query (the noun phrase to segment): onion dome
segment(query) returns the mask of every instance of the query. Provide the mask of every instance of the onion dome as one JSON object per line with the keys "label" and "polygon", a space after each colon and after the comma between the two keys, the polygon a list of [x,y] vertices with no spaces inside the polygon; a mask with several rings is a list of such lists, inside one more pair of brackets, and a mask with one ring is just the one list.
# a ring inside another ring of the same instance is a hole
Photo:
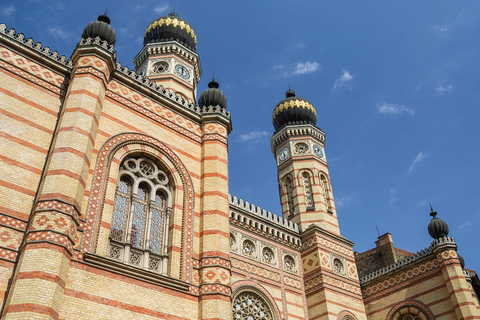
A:
{"label": "onion dome", "polygon": [[218,105],[223,108],[227,109],[227,101],[226,97],[223,92],[219,90],[219,83],[215,81],[214,75],[211,82],[208,85],[209,88],[202,92],[199,98],[198,104],[200,107],[209,106],[216,106]]}
{"label": "onion dome", "polygon": [[277,131],[285,125],[289,123],[294,124],[309,124],[316,125],[317,119],[316,111],[313,106],[306,100],[302,98],[295,96],[295,91],[289,89],[286,93],[286,98],[278,103],[274,110],[272,120],[275,131]]}
{"label": "onion dome", "polygon": [[190,25],[186,21],[182,19],[174,12],[172,12],[165,16],[158,18],[149,25],[144,35],[144,39],[143,43],[145,47],[148,43],[158,42],[177,41],[193,51],[196,51],[197,45],[196,35]]}
{"label": "onion dome", "polygon": [[98,17],[97,21],[90,22],[84,29],[82,35],[83,39],[91,38],[95,38],[98,36],[101,40],[105,40],[110,45],[115,45],[116,41],[116,33],[114,29],[110,25],[110,19],[106,13]]}
{"label": "onion dome", "polygon": [[457,257],[460,263],[462,269],[466,268],[465,267],[465,263],[464,259],[461,255],[457,253]]}
{"label": "onion dome", "polygon": [[428,231],[431,237],[435,239],[439,239],[441,237],[447,236],[449,232],[449,229],[447,224],[442,219],[436,218],[437,212],[433,211],[433,209],[430,205],[431,211],[430,215],[432,216],[432,220],[430,222],[428,226]]}

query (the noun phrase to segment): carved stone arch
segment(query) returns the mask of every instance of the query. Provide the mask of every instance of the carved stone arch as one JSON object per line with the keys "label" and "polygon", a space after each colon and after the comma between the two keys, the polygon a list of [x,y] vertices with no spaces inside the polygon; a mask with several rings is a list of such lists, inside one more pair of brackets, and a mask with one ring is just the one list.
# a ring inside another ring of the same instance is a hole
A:
{"label": "carved stone arch", "polygon": [[240,280],[232,284],[231,289],[232,287],[232,305],[235,300],[240,294],[244,293],[251,292],[257,295],[264,300],[272,312],[273,320],[281,320],[282,318],[278,307],[275,301],[269,292],[260,284],[255,280],[248,279],[246,280]]}
{"label": "carved stone arch", "polygon": [[422,320],[434,320],[435,318],[432,312],[429,307],[420,301],[411,299],[407,299],[396,304],[391,308],[386,317],[385,320],[396,320],[400,319],[403,315],[408,314],[412,314],[418,316]]}
{"label": "carved stone arch", "polygon": [[[156,160],[165,168],[172,179],[172,190],[174,201],[171,224],[181,225],[181,232],[170,237],[169,243],[181,243],[180,262],[176,261],[179,266],[171,270],[170,276],[181,279],[187,282],[192,283],[193,253],[194,191],[192,180],[189,173],[181,160],[168,146],[156,139],[143,134],[133,133],[124,133],[112,137],[106,141],[99,151],[93,176],[91,188],[79,251],[75,251],[75,257],[83,260],[83,253],[94,253],[97,239],[109,238],[101,224],[105,206],[112,206],[108,203],[105,203],[105,199],[110,199],[115,191],[120,164],[125,157],[137,154],[147,156]],[[174,259],[170,259],[172,267]]]}
{"label": "carved stone arch", "polygon": [[357,317],[351,312],[347,310],[344,310],[340,312],[337,318],[337,320],[357,320]]}

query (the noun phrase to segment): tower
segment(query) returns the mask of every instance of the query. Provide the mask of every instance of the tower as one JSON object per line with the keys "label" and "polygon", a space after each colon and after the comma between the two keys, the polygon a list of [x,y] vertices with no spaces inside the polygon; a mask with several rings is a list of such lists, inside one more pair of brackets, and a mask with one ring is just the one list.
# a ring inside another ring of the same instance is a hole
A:
{"label": "tower", "polygon": [[339,315],[350,316],[355,314],[357,319],[366,319],[365,311],[352,247],[353,243],[340,235],[339,227],[332,192],[325,153],[325,133],[316,126],[317,119],[316,110],[307,100],[295,96],[295,92],[289,89],[286,93],[286,98],[279,102],[274,110],[272,119],[275,132],[271,139],[271,145],[277,164],[279,188],[283,217],[299,225],[302,241],[301,256],[308,311],[310,319],[331,319],[331,315]]}
{"label": "tower", "polygon": [[143,43],[144,46],[133,60],[137,72],[145,76],[150,80],[161,84],[164,88],[175,92],[191,103],[196,101],[196,93],[197,85],[202,75],[201,67],[199,57],[196,52],[197,46],[196,36],[191,26],[174,12],[153,21],[146,30]]}

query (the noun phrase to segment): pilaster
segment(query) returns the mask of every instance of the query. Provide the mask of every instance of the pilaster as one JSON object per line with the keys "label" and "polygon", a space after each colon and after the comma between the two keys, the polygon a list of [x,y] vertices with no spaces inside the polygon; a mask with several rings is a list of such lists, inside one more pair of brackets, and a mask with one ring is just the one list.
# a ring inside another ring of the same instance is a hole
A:
{"label": "pilaster", "polygon": [[437,256],[445,283],[456,315],[456,319],[480,319],[479,309],[477,308],[478,304],[472,294],[462,269],[456,252],[457,248],[453,238],[449,237],[444,237],[435,240],[433,244],[434,248],[434,252]]}
{"label": "pilaster", "polygon": [[229,226],[228,167],[228,142],[227,137],[231,130],[230,120],[224,109],[215,107],[205,107],[202,117],[202,160],[201,183],[200,241],[201,245],[200,256],[200,286],[199,309],[200,319],[231,319],[231,299]]}
{"label": "pilaster", "polygon": [[110,74],[114,69],[115,55],[111,46],[109,47],[98,39],[85,39],[78,45],[72,56],[73,68],[67,92],[54,136],[34,208],[20,252],[20,256],[7,299],[2,319],[58,319],[63,294],[73,252],[74,240],[81,213],[81,206],[95,141],[107,84]]}

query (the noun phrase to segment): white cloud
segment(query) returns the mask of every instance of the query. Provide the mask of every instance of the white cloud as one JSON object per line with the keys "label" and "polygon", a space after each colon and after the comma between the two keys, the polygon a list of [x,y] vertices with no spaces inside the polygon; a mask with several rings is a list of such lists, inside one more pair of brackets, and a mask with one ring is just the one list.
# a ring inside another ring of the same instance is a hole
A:
{"label": "white cloud", "polygon": [[387,204],[391,205],[398,200],[395,195],[396,193],[396,189],[392,188],[389,191],[389,203]]}
{"label": "white cloud", "polygon": [[[343,74],[336,80],[333,88],[336,89],[337,89],[343,86],[348,82],[352,81],[353,80],[353,76],[350,74],[348,70],[342,70]],[[352,87],[349,88],[352,89]]]}
{"label": "white cloud", "polygon": [[305,61],[307,62],[302,62],[296,63],[296,64],[293,71],[293,75],[298,75],[310,73],[314,72],[319,69],[320,66],[319,63],[315,62],[316,61],[311,62],[309,61]]}
{"label": "white cloud", "polygon": [[267,136],[268,134],[268,132],[264,131],[252,131],[248,133],[240,135],[240,140],[243,141],[252,141],[262,139],[262,138]]}
{"label": "white cloud", "polygon": [[392,104],[382,103],[384,104],[378,104],[378,111],[383,114],[390,114],[395,115],[399,114],[408,113],[414,116],[414,110],[411,109],[404,106]]}
{"label": "white cloud", "polygon": [[447,85],[443,85],[439,83],[435,90],[437,92],[441,94],[450,93],[452,90],[453,86],[451,84]]}
{"label": "white cloud", "polygon": [[165,13],[168,9],[168,3],[164,2],[165,3],[158,5],[160,6],[155,7],[153,11],[157,14],[161,14]]}
{"label": "white cloud", "polygon": [[410,166],[408,172],[411,172],[414,168],[415,165],[420,161],[424,159],[427,155],[422,152],[420,152],[414,160]]}
{"label": "white cloud", "polygon": [[9,6],[5,8],[0,11],[2,16],[6,16],[8,17],[12,16],[12,14],[16,11],[16,7],[15,7],[12,5]]}
{"label": "white cloud", "polygon": [[51,26],[47,28],[47,30],[56,40],[60,39],[61,40],[67,40],[71,38],[71,36],[69,32],[65,31],[65,29],[57,26]]}

